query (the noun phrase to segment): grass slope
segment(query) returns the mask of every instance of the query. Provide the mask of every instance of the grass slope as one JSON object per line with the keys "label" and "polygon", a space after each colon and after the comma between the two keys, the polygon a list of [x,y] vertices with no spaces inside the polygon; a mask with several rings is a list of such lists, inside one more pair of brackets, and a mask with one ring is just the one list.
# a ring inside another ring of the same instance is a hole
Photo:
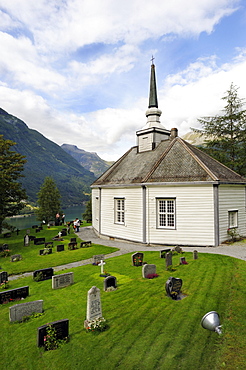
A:
{"label": "grass slope", "polygon": [[[25,301],[44,299],[44,316],[22,323],[9,323],[8,314],[11,303],[0,306],[0,317],[2,341],[0,356],[1,369],[61,369],[108,369],[149,369],[188,369],[244,369],[246,358],[246,328],[244,324],[245,312],[245,283],[246,275],[245,262],[230,257],[211,254],[199,254],[199,260],[192,260],[192,253],[184,253],[189,265],[179,265],[179,255],[173,257],[174,271],[170,272],[165,269],[164,260],[159,258],[159,252],[144,252],[144,261],[156,264],[159,277],[152,280],[141,278],[141,267],[132,267],[130,254],[107,259],[105,269],[117,278],[118,288],[115,292],[103,292],[103,279],[99,275],[100,267],[88,265],[72,269],[74,273],[74,285],[62,289],[52,290],[51,281],[35,282],[30,278],[22,278],[10,283],[11,288],[29,285],[31,294]],[[55,351],[46,352],[36,347],[37,328],[44,324],[65,318],[69,319],[70,342]],[[110,329],[98,335],[86,333],[83,327],[86,311],[87,291],[94,285],[101,289],[101,295],[103,316],[109,321]],[[201,327],[200,322],[203,315],[212,310],[219,312],[224,334],[220,336]],[[173,301],[165,294],[165,283],[171,275],[183,279],[182,292],[188,296],[181,301]]]}

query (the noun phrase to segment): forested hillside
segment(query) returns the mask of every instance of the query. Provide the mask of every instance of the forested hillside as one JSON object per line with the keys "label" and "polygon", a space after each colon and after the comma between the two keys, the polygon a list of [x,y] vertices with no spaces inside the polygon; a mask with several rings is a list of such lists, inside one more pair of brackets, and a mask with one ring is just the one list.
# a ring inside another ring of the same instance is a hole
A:
{"label": "forested hillside", "polygon": [[46,138],[36,130],[29,129],[24,122],[0,108],[0,133],[5,139],[9,139],[17,143],[13,148],[19,153],[26,156],[27,163],[25,164],[23,173],[25,177],[21,179],[23,186],[26,190],[29,202],[35,203],[37,199],[37,193],[46,176],[52,176],[56,183],[62,197],[62,207],[79,204],[89,199],[90,185],[95,179],[94,174],[84,168],[71,156],[67,153],[58,145]]}

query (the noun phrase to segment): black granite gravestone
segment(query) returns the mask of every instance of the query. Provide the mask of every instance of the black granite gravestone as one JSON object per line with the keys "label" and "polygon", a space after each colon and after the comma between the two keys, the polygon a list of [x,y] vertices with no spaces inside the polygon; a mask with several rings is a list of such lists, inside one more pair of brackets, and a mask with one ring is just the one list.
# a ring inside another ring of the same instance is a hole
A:
{"label": "black granite gravestone", "polygon": [[35,238],[34,241],[35,246],[36,245],[40,245],[45,243],[45,238]]}
{"label": "black granite gravestone", "polygon": [[64,245],[57,245],[57,252],[64,251]]}
{"label": "black granite gravestone", "polygon": [[49,323],[42,326],[37,329],[37,346],[40,347],[45,346],[46,328],[50,325],[55,328],[56,332],[56,339],[61,340],[69,337],[69,321],[68,319],[64,319],[62,320],[61,320]]}
{"label": "black granite gravestone", "polygon": [[8,273],[6,271],[2,271],[1,273],[0,271],[0,284],[1,284],[8,281]]}
{"label": "black granite gravestone", "polygon": [[7,303],[11,301],[19,300],[22,298],[26,298],[29,294],[29,286],[25,286],[23,287],[22,287],[14,289],[1,292],[0,293],[0,304]]}
{"label": "black granite gravestone", "polygon": [[105,291],[109,290],[107,289],[111,287],[115,289],[116,289],[117,286],[116,281],[116,277],[112,276],[109,276],[105,278],[104,281],[104,291]]}
{"label": "black granite gravestone", "polygon": [[52,254],[52,248],[44,248],[46,249],[42,249],[39,251],[39,255],[45,255]]}
{"label": "black granite gravestone", "polygon": [[160,253],[160,258],[165,258],[166,254],[167,253],[171,251],[171,249],[163,249],[165,250],[161,250]]}
{"label": "black granite gravestone", "polygon": [[180,299],[179,295],[181,291],[182,283],[182,279],[173,277],[169,277],[165,285],[166,291],[168,296],[175,300],[176,300]]}
{"label": "black granite gravestone", "polygon": [[143,261],[144,255],[142,252],[137,252],[133,254],[132,257],[132,265],[135,266],[141,266],[143,265]]}
{"label": "black granite gravestone", "polygon": [[41,281],[51,279],[54,274],[53,268],[45,268],[47,269],[42,269],[34,271],[33,274],[33,279],[37,278],[38,277],[40,282]]}

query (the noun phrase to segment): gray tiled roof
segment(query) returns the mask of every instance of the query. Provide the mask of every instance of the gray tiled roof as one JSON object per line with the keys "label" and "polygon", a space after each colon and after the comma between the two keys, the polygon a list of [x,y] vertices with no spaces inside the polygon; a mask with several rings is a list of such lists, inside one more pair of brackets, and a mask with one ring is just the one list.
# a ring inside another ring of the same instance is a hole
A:
{"label": "gray tiled roof", "polygon": [[132,148],[116,162],[102,175],[92,184],[93,186],[114,185],[128,185],[136,183],[171,182],[195,182],[199,181],[231,183],[242,183],[246,184],[246,179],[236,173],[195,147],[178,137],[174,139],[162,141],[154,150],[140,153],[139,154],[136,146]]}

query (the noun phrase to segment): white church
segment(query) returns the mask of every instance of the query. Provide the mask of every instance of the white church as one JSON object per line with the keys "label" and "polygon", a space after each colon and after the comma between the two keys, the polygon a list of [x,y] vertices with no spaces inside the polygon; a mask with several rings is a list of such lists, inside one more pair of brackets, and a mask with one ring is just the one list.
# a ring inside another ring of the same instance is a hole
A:
{"label": "white church", "polygon": [[217,246],[228,239],[227,229],[234,228],[241,236],[246,236],[246,179],[241,176],[182,139],[178,135],[177,129],[166,130],[160,122],[161,111],[158,106],[155,70],[155,65],[151,64],[149,106],[146,112],[147,122],[142,129],[136,132],[137,145],[131,148],[92,184],[92,225],[96,233],[103,238],[120,239],[154,245]]}

